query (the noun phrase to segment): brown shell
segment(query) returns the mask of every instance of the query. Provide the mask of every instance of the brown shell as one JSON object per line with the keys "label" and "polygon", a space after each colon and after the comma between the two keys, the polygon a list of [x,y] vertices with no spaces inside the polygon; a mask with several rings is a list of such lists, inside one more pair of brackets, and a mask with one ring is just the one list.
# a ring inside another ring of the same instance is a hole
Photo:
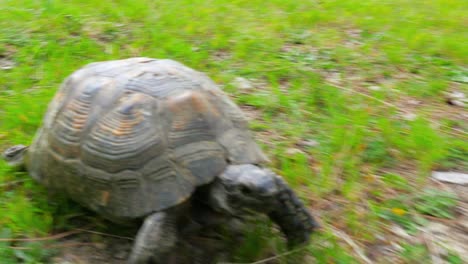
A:
{"label": "brown shell", "polygon": [[50,104],[42,125],[29,151],[28,168],[32,176],[49,186],[63,191],[85,206],[113,218],[135,218],[179,204],[190,196],[196,187],[210,182],[222,172],[229,163],[236,164],[261,163],[266,159],[247,130],[247,123],[240,109],[206,76],[172,60],[161,60],[146,58],[133,58],[122,60],[93,63],[73,73],[63,84]]}

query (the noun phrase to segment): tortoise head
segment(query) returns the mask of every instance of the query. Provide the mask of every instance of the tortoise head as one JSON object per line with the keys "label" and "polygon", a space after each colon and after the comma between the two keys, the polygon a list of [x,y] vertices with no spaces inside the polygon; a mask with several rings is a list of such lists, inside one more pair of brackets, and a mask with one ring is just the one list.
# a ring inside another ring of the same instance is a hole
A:
{"label": "tortoise head", "polygon": [[211,189],[211,199],[213,206],[219,210],[226,211],[232,214],[239,214],[248,213],[253,211],[266,213],[272,210],[275,205],[275,198],[280,191],[276,182],[274,173],[269,170],[258,167],[254,165],[247,164],[243,165],[234,165],[228,166],[226,170],[218,177]]}
{"label": "tortoise head", "polygon": [[24,164],[24,158],[27,151],[28,147],[23,145],[15,145],[5,150],[2,154],[2,158],[11,166],[23,166]]}

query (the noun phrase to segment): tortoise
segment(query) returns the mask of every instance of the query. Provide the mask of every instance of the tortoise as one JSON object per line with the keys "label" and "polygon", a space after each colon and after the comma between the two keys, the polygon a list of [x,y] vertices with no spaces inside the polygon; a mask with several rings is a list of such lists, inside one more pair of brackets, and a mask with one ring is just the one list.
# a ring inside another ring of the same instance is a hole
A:
{"label": "tortoise", "polygon": [[52,190],[63,192],[73,200],[112,221],[123,223],[140,219],[142,223],[130,253],[128,263],[147,263],[152,260],[160,264],[164,256],[173,249],[178,237],[178,219],[185,209],[183,205],[197,189],[203,187],[207,204],[216,211],[232,215],[254,212],[267,215],[281,229],[291,246],[307,242],[317,223],[283,178],[263,166],[268,160],[254,140],[248,129],[248,122],[239,107],[207,76],[173,60],[137,57],[126,59],[91,63],[71,74],[62,84],[49,106],[42,123],[30,147],[19,145],[11,147],[2,154],[5,160],[13,165],[20,165],[27,170],[31,177]]}

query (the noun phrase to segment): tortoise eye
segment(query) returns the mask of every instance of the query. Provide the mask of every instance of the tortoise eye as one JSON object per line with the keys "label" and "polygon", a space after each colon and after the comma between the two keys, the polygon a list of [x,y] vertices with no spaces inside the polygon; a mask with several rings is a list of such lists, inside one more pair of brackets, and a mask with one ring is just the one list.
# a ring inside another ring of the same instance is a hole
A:
{"label": "tortoise eye", "polygon": [[252,193],[252,189],[247,187],[248,186],[241,186],[240,189],[241,193],[245,195],[251,195]]}
{"label": "tortoise eye", "polygon": [[229,192],[233,191],[234,189],[235,188],[231,185],[224,185],[224,189]]}

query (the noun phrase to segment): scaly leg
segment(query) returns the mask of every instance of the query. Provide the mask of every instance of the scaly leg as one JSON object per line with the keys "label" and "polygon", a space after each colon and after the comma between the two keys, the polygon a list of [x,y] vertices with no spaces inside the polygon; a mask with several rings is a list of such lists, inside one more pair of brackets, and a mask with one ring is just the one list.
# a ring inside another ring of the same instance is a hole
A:
{"label": "scaly leg", "polygon": [[157,263],[161,263],[169,251],[175,246],[177,238],[176,221],[176,217],[165,212],[158,212],[150,215],[145,219],[143,224],[138,233],[131,253],[128,262],[130,264],[147,264],[150,260],[154,260]]}
{"label": "scaly leg", "polygon": [[319,226],[308,210],[292,190],[282,178],[271,171],[251,164],[244,164],[242,165],[231,165],[215,180],[210,190],[210,201],[214,209],[220,211],[224,211],[233,215],[241,215],[245,212],[254,211],[267,214],[281,229],[288,239],[289,246],[293,246],[307,242],[311,233]]}
{"label": "scaly leg", "polygon": [[288,239],[288,244],[291,246],[308,242],[310,233],[315,229],[319,227],[318,223],[314,219],[293,191],[281,177],[275,175],[275,181],[279,192],[274,199],[277,205],[273,211],[268,214],[270,218],[279,226]]}

